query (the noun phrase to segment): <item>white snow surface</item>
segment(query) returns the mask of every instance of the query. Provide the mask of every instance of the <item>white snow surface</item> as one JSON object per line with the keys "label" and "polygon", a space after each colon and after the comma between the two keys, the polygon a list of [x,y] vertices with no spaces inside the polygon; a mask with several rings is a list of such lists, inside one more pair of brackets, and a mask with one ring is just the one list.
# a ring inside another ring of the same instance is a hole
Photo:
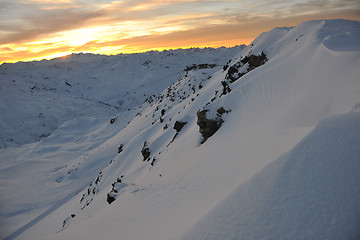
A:
{"label": "white snow surface", "polygon": [[360,163],[360,148],[353,143],[360,143],[360,113],[356,112],[329,117],[318,124],[315,129],[291,150],[257,173],[246,182],[242,184],[204,216],[182,239],[315,239],[360,239],[360,191],[358,187]]}
{"label": "white snow surface", "polygon": [[[149,97],[162,91],[182,75],[186,66],[204,63],[222,65],[224,61],[232,57],[245,46],[231,48],[205,49],[171,50],[161,52],[153,51],[141,54],[123,54],[112,56],[108,56],[88,54],[73,54],[68,57],[37,62],[22,62],[14,64],[3,64],[0,69],[0,131],[0,148],[5,148],[11,146],[17,146],[37,141],[49,135],[62,124],[66,121],[85,116],[110,119],[110,116],[122,115],[121,119],[126,123],[135,116],[127,111],[139,106]],[[215,69],[221,68],[218,65]]]}
{"label": "white snow surface", "polygon": [[[0,67],[0,124],[1,129],[0,172],[0,239],[11,239],[202,239],[360,239],[360,174],[360,23],[354,20],[311,20],[295,27],[277,28],[262,34],[247,47],[241,46],[234,48],[177,50],[130,55],[106,56],[82,54],[54,60],[28,63],[5,64]],[[197,121],[197,110],[207,110],[207,118],[223,120],[222,127],[203,144]],[[268,56],[265,64],[247,72],[249,65],[239,62],[247,56],[259,55],[263,52]],[[227,77],[230,66],[239,68],[238,73],[247,73],[232,83]],[[187,122],[178,133],[173,128],[176,121]],[[144,158],[141,151],[147,147],[150,152],[149,158]],[[232,91],[224,93],[222,82],[226,82]],[[219,116],[217,110],[221,107],[229,111]],[[115,199],[110,205],[107,201],[108,195]]]}

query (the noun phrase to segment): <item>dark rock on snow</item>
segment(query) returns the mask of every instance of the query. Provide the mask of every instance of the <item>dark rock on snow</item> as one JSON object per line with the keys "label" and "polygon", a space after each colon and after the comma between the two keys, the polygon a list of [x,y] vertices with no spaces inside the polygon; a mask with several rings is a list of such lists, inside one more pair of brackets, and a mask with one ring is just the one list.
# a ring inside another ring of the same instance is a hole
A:
{"label": "dark rock on snow", "polygon": [[247,56],[243,59],[240,61],[244,64],[248,63],[249,65],[248,69],[247,70],[248,72],[264,64],[267,60],[267,58],[263,51],[259,56],[253,55]]}
{"label": "dark rock on snow", "polygon": [[202,135],[203,139],[201,143],[203,143],[210,137],[220,128],[224,121],[221,116],[225,113],[229,113],[230,111],[231,110],[226,110],[222,107],[220,107],[217,111],[217,117],[214,119],[208,119],[206,116],[206,112],[210,111],[208,110],[201,110],[203,111],[198,110],[197,115],[197,124],[199,127],[199,131]]}
{"label": "dark rock on snow", "polygon": [[116,200],[116,199],[112,192],[111,192],[107,194],[107,202],[110,204]]}
{"label": "dark rock on snow", "polygon": [[177,121],[176,121],[173,128],[177,131],[175,132],[180,132],[183,127],[187,124],[187,122]]}
{"label": "dark rock on snow", "polygon": [[120,144],[119,148],[118,146],[118,153],[121,153],[123,150],[123,144]]}
{"label": "dark rock on snow", "polygon": [[208,110],[204,110],[200,111],[200,109],[197,113],[197,124],[199,127],[199,131],[202,135],[203,139],[202,143],[203,143],[217,131],[220,127],[223,121],[220,117],[220,119],[207,119],[206,116],[206,112],[210,111]]}
{"label": "dark rock on snow", "polygon": [[[262,65],[268,60],[264,52],[263,52],[258,56],[254,55],[246,56],[239,62],[238,62],[232,66],[230,66],[226,77],[228,79],[233,83],[234,82],[247,73],[258,67]],[[247,63],[248,63],[248,67],[245,72],[239,72],[239,69],[246,64]]]}
{"label": "dark rock on snow", "polygon": [[149,160],[150,155],[151,153],[149,147],[148,149],[148,144],[145,140],[143,147],[141,151],[143,157],[143,161]]}

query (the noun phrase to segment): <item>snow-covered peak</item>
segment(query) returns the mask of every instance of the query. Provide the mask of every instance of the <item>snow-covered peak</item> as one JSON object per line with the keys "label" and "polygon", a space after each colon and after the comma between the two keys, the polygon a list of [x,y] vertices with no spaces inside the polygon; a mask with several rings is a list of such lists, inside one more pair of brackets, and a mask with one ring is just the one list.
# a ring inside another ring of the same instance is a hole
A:
{"label": "snow-covered peak", "polygon": [[[271,58],[278,54],[297,49],[305,44],[321,44],[331,50],[338,51],[359,51],[359,45],[360,37],[357,29],[359,29],[360,25],[358,21],[339,19],[331,19],[327,20],[315,20],[304,22],[295,27],[279,27],[263,33],[258,36],[248,47],[241,51],[234,59],[238,59],[249,54],[259,55],[263,50],[269,58]],[[291,50],[284,50],[288,48]]]}

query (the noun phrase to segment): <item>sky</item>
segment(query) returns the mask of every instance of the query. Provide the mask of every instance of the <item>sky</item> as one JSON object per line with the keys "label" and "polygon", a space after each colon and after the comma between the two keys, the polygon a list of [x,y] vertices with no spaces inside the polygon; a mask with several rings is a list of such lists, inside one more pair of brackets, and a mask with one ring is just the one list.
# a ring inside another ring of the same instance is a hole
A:
{"label": "sky", "polygon": [[0,63],[48,59],[64,56],[72,53],[85,52],[110,55],[121,53],[129,53],[169,49],[197,47],[230,47],[243,44],[248,44],[261,33],[270,30],[275,27],[288,26],[294,26],[306,20],[337,18],[351,19],[360,21],[360,0],[354,0],[244,0],[119,0],[115,1],[111,0],[0,0]]}

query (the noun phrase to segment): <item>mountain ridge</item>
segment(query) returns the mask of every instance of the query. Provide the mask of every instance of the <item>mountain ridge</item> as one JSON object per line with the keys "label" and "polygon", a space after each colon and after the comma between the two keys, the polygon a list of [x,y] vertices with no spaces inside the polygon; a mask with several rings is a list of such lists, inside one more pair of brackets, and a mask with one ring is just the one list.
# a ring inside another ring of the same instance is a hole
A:
{"label": "mountain ridge", "polygon": [[[21,62],[13,64],[4,64],[0,67],[1,85],[1,112],[8,113],[0,118],[0,129],[2,133],[0,137],[0,147],[16,146],[37,141],[49,135],[58,127],[67,120],[83,116],[94,116],[99,117],[103,114],[107,117],[114,116],[120,112],[124,112],[137,107],[153,94],[157,94],[181,76],[185,71],[184,69],[194,63],[204,63],[222,65],[224,60],[233,56],[232,52],[245,46],[237,46],[233,48],[203,49],[196,48],[190,49],[168,50],[160,52],[154,51],[138,54],[123,54],[111,56],[88,54],[74,54],[64,58],[30,62]],[[40,125],[34,132],[28,130],[32,127],[17,117],[21,110],[21,115],[34,125]],[[16,107],[17,113],[11,110]],[[27,111],[33,108],[37,110]],[[11,105],[5,102],[10,101]],[[135,116],[130,116],[128,120]]]}

